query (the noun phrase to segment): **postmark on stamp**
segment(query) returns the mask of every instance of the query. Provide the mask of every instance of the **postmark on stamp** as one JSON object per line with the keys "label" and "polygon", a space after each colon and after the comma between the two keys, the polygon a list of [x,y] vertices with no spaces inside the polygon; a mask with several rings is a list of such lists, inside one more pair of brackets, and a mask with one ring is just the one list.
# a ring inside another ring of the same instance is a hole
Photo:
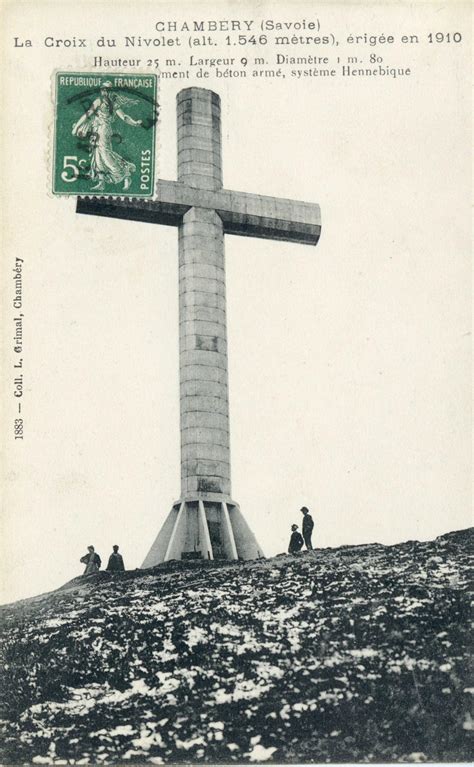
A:
{"label": "postmark on stamp", "polygon": [[154,193],[156,130],[158,115],[157,88],[157,75],[80,73],[60,72],[55,75],[55,119],[52,192],[57,195],[97,195],[139,197],[152,197]]}

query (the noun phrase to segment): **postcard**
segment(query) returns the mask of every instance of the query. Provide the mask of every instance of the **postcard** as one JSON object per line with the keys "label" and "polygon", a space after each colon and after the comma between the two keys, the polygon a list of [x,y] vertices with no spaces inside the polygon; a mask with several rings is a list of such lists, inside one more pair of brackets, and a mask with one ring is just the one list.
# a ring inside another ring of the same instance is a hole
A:
{"label": "postcard", "polygon": [[278,2],[47,0],[2,3],[2,526],[3,724],[5,764],[126,764],[292,762],[467,761],[469,733],[466,618],[467,548],[472,536],[470,443],[471,269],[471,4],[461,3]]}

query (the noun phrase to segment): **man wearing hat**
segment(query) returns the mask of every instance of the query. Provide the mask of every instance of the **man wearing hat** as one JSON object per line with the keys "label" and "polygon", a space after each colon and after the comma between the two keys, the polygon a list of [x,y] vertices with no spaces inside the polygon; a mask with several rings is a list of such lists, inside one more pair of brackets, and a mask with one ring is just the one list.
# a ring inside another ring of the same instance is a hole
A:
{"label": "man wearing hat", "polygon": [[312,533],[314,527],[314,523],[312,518],[307,507],[303,506],[300,510],[303,514],[302,534],[304,539],[304,542],[308,551],[313,550],[311,539]]}
{"label": "man wearing hat", "polygon": [[298,527],[295,523],[291,527],[292,533],[289,544],[288,553],[293,554],[298,553],[301,549],[303,545],[303,539],[301,535],[298,531]]}
{"label": "man wearing hat", "polygon": [[112,572],[121,572],[125,570],[122,556],[119,553],[119,546],[114,544],[113,549],[113,553],[110,555],[107,568],[107,571]]}
{"label": "man wearing hat", "polygon": [[94,546],[90,545],[88,548],[88,553],[80,558],[80,562],[86,565],[84,575],[92,574],[99,571],[101,564],[101,559],[98,553],[95,551]]}

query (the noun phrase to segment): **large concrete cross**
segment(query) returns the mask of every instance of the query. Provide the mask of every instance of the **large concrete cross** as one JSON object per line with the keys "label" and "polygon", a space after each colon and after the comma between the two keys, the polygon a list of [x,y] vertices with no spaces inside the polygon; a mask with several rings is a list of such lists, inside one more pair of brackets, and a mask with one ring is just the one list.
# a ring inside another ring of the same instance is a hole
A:
{"label": "large concrete cross", "polygon": [[316,245],[320,235],[320,208],[315,204],[225,190],[222,181],[220,101],[218,94],[206,89],[188,87],[177,94],[178,166],[178,181],[157,181],[157,197],[154,201],[78,198],[76,212],[178,227],[179,243],[180,410],[181,428],[181,498],[173,506],[142,566],[150,567],[167,560],[191,557],[238,559],[251,559],[264,555],[237,505],[231,498],[224,241],[225,233]]}

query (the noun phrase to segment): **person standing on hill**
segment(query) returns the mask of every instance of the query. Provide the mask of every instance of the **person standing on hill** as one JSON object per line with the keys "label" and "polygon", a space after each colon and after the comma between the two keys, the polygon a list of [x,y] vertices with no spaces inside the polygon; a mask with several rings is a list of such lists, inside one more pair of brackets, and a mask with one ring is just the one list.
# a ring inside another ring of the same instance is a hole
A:
{"label": "person standing on hill", "polygon": [[304,542],[308,551],[313,550],[312,541],[311,542],[312,532],[314,527],[314,523],[312,518],[307,507],[303,506],[300,510],[303,514],[302,534],[304,539]]}
{"label": "person standing on hill", "polygon": [[92,574],[99,571],[101,564],[101,559],[98,553],[95,553],[94,546],[90,545],[88,548],[88,553],[81,557],[80,562],[86,565],[85,572],[82,574],[87,575]]}
{"label": "person standing on hill", "polygon": [[112,572],[121,572],[125,570],[122,555],[118,553],[119,547],[118,545],[113,545],[113,552],[109,558],[107,567],[107,571]]}
{"label": "person standing on hill", "polygon": [[298,553],[301,549],[304,543],[303,539],[301,535],[298,531],[298,527],[295,523],[291,527],[292,533],[289,544],[288,553],[293,554]]}

